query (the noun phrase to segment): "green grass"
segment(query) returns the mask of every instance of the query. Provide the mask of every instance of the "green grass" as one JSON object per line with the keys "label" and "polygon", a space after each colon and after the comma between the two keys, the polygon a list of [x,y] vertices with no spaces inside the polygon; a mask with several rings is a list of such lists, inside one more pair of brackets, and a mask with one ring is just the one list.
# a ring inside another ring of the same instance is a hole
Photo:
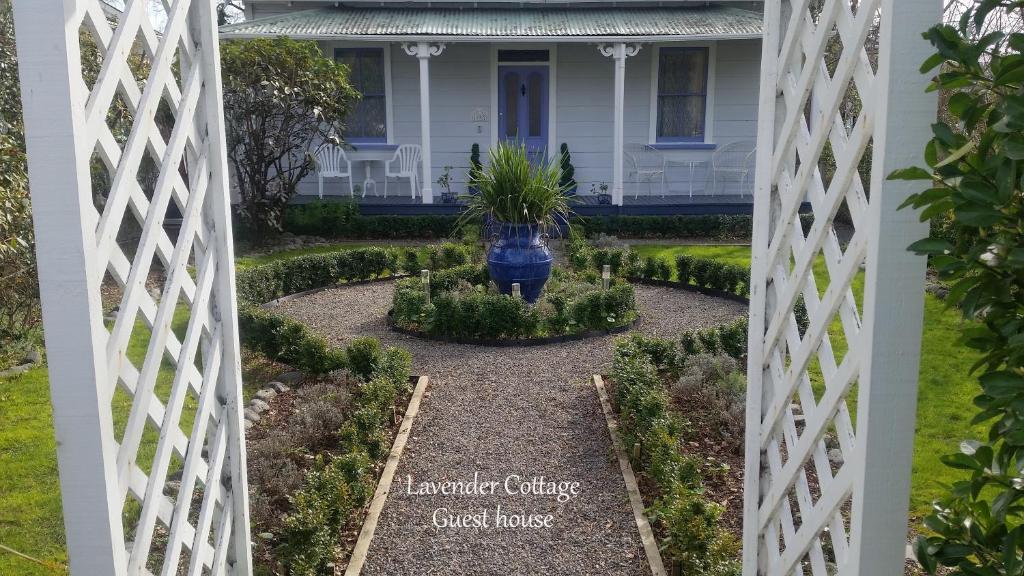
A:
{"label": "green grass", "polygon": [[[970,420],[976,412],[971,400],[980,391],[976,381],[968,371],[979,355],[957,343],[962,322],[959,311],[947,308],[943,302],[927,293],[925,301],[921,364],[919,378],[919,396],[912,482],[911,513],[919,517],[929,512],[931,502],[943,493],[942,486],[964,477],[961,473],[944,466],[938,456],[958,451],[959,442],[966,438],[983,438],[985,431],[984,426],[970,426]],[[689,245],[685,246],[641,245],[633,248],[644,257],[655,256],[673,261],[681,253],[722,260],[739,265],[749,266],[750,248],[742,246],[719,246]],[[838,362],[847,343],[837,320],[829,330]],[[819,294],[823,294],[828,276],[820,256],[814,263],[814,272],[819,284]],[[862,271],[854,278],[853,289],[859,308],[862,304],[863,276]],[[815,360],[809,370],[813,382],[819,387],[821,382]]]}
{"label": "green grass", "polygon": [[[47,562],[66,563],[62,508],[57,470],[56,447],[53,429],[47,372],[46,367],[38,367],[12,379],[0,380],[0,472],[0,544]],[[48,575],[62,572],[43,567],[0,550],[0,575]]]}

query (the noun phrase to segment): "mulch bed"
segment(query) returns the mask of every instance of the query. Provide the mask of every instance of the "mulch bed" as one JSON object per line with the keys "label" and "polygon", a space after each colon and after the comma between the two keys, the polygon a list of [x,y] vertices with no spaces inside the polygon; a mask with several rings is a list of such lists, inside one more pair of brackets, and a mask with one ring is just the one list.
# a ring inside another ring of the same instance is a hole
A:
{"label": "mulch bed", "polygon": [[[253,460],[261,455],[253,448],[279,430],[287,432],[306,401],[300,389],[292,389],[278,394],[268,402],[270,408],[261,414],[260,420],[246,434],[246,444],[249,451],[250,490],[258,494],[262,488],[253,472],[255,467],[263,464]],[[260,524],[254,514],[253,522],[254,562],[258,565],[272,567],[278,564],[274,553],[276,535],[273,531],[281,528],[280,520],[291,511],[289,503],[285,500],[271,503],[277,522],[272,522],[270,526]],[[342,574],[357,540],[370,503],[369,498],[364,505],[354,512],[339,538],[334,574]],[[312,446],[296,445],[290,447],[291,460],[297,464],[303,476],[314,462],[317,455],[338,456],[336,431],[323,437]],[[385,430],[392,443],[399,430],[412,392],[401,390],[396,405],[396,417]],[[306,387],[322,384],[336,386],[339,393],[353,394],[354,379],[327,376],[317,380],[308,380],[299,386]],[[374,482],[370,489],[371,495],[385,464],[386,458],[374,463]],[[286,433],[284,437],[294,439],[295,435]]]}

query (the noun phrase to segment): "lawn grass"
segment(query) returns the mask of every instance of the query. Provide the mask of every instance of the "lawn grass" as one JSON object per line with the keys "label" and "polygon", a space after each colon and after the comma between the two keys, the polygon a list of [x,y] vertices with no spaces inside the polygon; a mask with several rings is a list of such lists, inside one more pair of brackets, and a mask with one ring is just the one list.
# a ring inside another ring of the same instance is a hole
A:
{"label": "lawn grass", "polygon": [[[46,367],[36,367],[14,378],[0,381],[0,487],[0,544],[42,560],[58,564],[66,562],[63,521],[47,371]],[[0,574],[33,576],[64,573],[60,570],[49,569],[0,550]]]}
{"label": "lawn grass", "polygon": [[[959,443],[966,438],[984,438],[984,425],[971,426],[970,420],[977,411],[971,401],[980,390],[976,380],[969,375],[970,368],[980,355],[957,343],[963,321],[957,310],[947,308],[945,304],[930,294],[926,294],[925,302],[918,403],[910,514],[919,517],[930,512],[930,503],[942,494],[944,485],[965,477],[962,473],[944,466],[938,456],[958,451]],[[669,245],[640,245],[632,248],[644,257],[653,256],[673,261],[679,253],[718,259],[739,265],[749,266],[750,247],[741,246]],[[838,361],[847,348],[838,320],[829,330]],[[823,293],[827,276],[824,263],[820,258],[814,264],[815,277],[819,279],[819,293]],[[854,295],[862,312],[863,276],[861,271],[853,282]],[[820,385],[820,376],[815,374],[816,367],[811,364],[812,380]]]}

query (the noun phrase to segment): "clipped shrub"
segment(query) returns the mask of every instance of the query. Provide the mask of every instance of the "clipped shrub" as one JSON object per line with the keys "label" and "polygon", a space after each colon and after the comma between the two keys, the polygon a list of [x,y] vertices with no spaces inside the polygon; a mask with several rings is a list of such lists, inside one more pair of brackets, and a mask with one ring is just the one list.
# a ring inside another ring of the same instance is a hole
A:
{"label": "clipped shrub", "polygon": [[695,331],[684,332],[680,337],[680,348],[685,356],[703,353],[712,354],[722,353],[741,361],[746,357],[747,347],[748,317],[742,316],[728,323]]}
{"label": "clipped shrub", "polygon": [[457,230],[458,215],[400,216],[385,215],[377,216],[366,216],[358,213],[358,207],[356,203],[332,201],[315,201],[304,205],[290,205],[285,209],[283,227],[284,231],[300,235],[314,235],[327,238],[344,239],[438,239],[451,237]]}
{"label": "clipped shrub", "polygon": [[736,558],[739,551],[739,545],[735,538],[720,528],[720,520],[723,510],[722,506],[707,499],[700,491],[678,484],[655,501],[652,511],[653,520],[664,533],[662,551],[681,568],[681,574],[699,574],[705,576],[740,576],[741,564]]}
{"label": "clipped shrub", "polygon": [[359,337],[352,340],[350,344],[346,347],[346,353],[348,360],[348,367],[350,371],[364,381],[368,381],[371,377],[374,370],[380,361],[383,355],[380,343],[376,338],[370,337]]}
{"label": "clipped shrub", "polygon": [[629,313],[636,309],[634,288],[627,283],[619,283],[612,286],[607,290],[594,290],[586,293],[570,305],[570,316],[582,329],[604,329],[622,323]]}
{"label": "clipped shrub", "polygon": [[346,367],[347,363],[344,351],[330,347],[325,339],[315,334],[304,325],[296,321],[261,308],[251,306],[240,309],[238,313],[241,341],[243,345],[262,354],[270,359],[284,363],[303,371],[314,374],[323,374]]}

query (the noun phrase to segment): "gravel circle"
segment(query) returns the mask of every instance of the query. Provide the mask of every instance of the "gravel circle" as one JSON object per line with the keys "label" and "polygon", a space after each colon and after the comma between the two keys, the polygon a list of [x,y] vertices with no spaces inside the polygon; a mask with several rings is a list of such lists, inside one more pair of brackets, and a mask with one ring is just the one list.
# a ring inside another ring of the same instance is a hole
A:
{"label": "gravel circle", "polygon": [[[598,400],[589,376],[608,371],[615,336],[601,336],[577,341],[528,348],[486,347],[424,340],[388,330],[385,318],[392,302],[393,282],[379,282],[326,290],[280,304],[275,310],[299,320],[339,346],[357,336],[374,335],[385,343],[406,348],[413,354],[414,373],[428,375],[432,383],[422,404],[371,545],[363,574],[451,574],[642,575],[649,571]],[[682,331],[724,323],[746,312],[745,305],[673,288],[635,285],[641,320],[634,330],[650,335],[677,337]],[[503,481],[513,474],[525,482],[541,476],[544,482],[580,482],[580,494],[563,503],[550,495],[506,494]],[[426,495],[409,493],[409,477],[414,491],[420,482],[473,481],[476,473],[480,481],[498,481],[494,495]],[[527,529],[494,526],[498,506],[504,516],[552,515],[551,527]],[[442,508],[455,515],[488,513],[488,528],[437,528],[433,520],[447,517]]]}

